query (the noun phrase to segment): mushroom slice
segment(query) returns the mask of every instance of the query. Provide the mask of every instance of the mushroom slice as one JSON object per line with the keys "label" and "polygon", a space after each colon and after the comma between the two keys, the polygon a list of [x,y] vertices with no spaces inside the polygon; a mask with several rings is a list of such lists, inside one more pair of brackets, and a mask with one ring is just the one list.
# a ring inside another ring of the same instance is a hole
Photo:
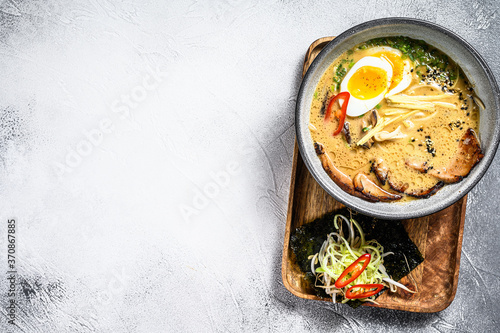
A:
{"label": "mushroom slice", "polygon": [[[365,114],[361,120],[361,125],[359,129],[359,133],[357,135],[358,139],[363,137],[365,133],[365,132],[374,127],[375,127],[378,121],[379,117],[378,113],[376,109],[371,110]],[[373,138],[370,138],[367,142],[360,146],[367,149],[369,149],[374,143],[374,142]]]}
{"label": "mushroom slice", "polygon": [[383,131],[380,132],[374,135],[373,139],[379,142],[389,140],[394,140],[403,138],[408,136],[401,131],[401,126],[398,126],[393,132]]}
{"label": "mushroom slice", "polygon": [[383,159],[382,158],[378,158],[372,163],[371,168],[371,170],[376,176],[382,185],[385,185],[386,181],[387,181],[388,177],[389,170],[387,165]]}
{"label": "mushroom slice", "polygon": [[327,108],[329,100],[328,97],[329,97],[327,92],[325,95],[325,87],[324,87],[322,92],[324,95],[324,99],[323,99],[321,108],[320,113],[323,117],[325,115]]}
{"label": "mushroom slice", "polygon": [[433,195],[438,191],[444,186],[444,182],[442,180],[435,184],[435,185],[428,189],[415,190],[410,192],[404,192],[408,195],[417,198],[425,199],[428,198]]}
{"label": "mushroom slice", "polygon": [[429,166],[427,161],[423,161],[411,160],[409,159],[405,161],[405,164],[409,167],[422,173],[427,173],[429,169]]}
{"label": "mushroom slice", "polygon": [[395,191],[402,193],[404,193],[407,189],[409,186],[409,184],[407,183],[397,183],[388,178],[387,181],[389,185],[389,187]]}
{"label": "mushroom slice", "polygon": [[345,121],[344,124],[342,131],[342,135],[343,134],[346,141],[348,145],[350,145],[352,144],[352,140],[350,131],[350,127],[349,122]]}
{"label": "mushroom slice", "polygon": [[428,170],[428,174],[446,183],[455,183],[460,181],[469,174],[473,167],[484,157],[478,140],[473,129],[469,128],[465,133],[460,140],[458,150],[454,157],[446,167]]}
{"label": "mushroom slice", "polygon": [[409,185],[406,183],[397,182],[389,177],[390,170],[385,162],[382,158],[378,158],[372,163],[371,170],[376,176],[382,185],[385,185],[386,181],[389,184],[390,188],[398,192],[403,193],[405,192]]}
{"label": "mushroom slice", "polygon": [[354,184],[356,191],[361,192],[364,196],[369,198],[373,201],[392,201],[399,200],[403,197],[401,195],[392,193],[385,190],[376,184],[365,174],[361,172],[354,177]]}
{"label": "mushroom slice", "polygon": [[324,170],[341,189],[346,192],[350,194],[361,198],[366,199],[374,201],[368,197],[366,197],[361,193],[356,191],[352,180],[349,176],[345,174],[337,168],[336,168],[328,155],[324,150],[324,146],[320,143],[315,142],[314,144],[315,150],[322,164]]}

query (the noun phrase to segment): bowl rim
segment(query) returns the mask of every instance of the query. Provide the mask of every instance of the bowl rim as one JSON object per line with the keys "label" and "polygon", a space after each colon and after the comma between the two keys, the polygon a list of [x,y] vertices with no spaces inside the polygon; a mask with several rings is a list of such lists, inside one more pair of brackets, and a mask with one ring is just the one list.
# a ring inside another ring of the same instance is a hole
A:
{"label": "bowl rim", "polygon": [[[374,217],[386,219],[410,219],[429,215],[439,211],[455,203],[468,193],[483,177],[494,159],[500,140],[500,91],[492,71],[479,53],[464,39],[452,31],[435,23],[413,18],[397,17],[387,17],[364,22],[344,31],[327,44],[316,57],[309,67],[302,80],[297,96],[295,115],[295,126],[298,145],[301,156],[307,168],[315,180],[327,193],[346,206],[360,212]],[[372,203],[362,199],[363,204],[356,204],[357,198],[340,189],[323,170],[328,179],[324,181],[324,175],[318,174],[313,166],[312,161],[307,157],[305,145],[309,138],[303,136],[303,127],[309,125],[302,121],[302,107],[306,98],[305,89],[307,84],[311,79],[314,72],[328,54],[340,43],[354,35],[368,29],[385,25],[402,25],[422,26],[440,32],[453,40],[465,48],[480,66],[488,80],[488,84],[493,92],[494,110],[497,114],[496,124],[492,136],[492,143],[487,151],[483,151],[486,155],[475,168],[479,167],[479,171],[471,181],[447,197],[433,205],[414,210],[401,213],[396,213],[389,210],[374,209],[373,205],[379,204]],[[331,190],[330,186],[339,190],[340,195]]]}

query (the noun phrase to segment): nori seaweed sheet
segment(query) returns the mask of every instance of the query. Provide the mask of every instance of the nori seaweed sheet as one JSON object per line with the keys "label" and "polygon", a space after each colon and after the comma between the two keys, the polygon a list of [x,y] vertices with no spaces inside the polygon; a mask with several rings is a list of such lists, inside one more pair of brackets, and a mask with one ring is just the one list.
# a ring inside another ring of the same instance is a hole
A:
{"label": "nori seaweed sheet", "polygon": [[[398,281],[419,265],[424,259],[416,246],[409,237],[404,227],[400,221],[394,221],[377,219],[363,215],[359,213],[352,212],[352,216],[360,225],[365,234],[365,239],[368,240],[376,239],[383,247],[385,252],[393,252],[395,253],[384,257],[384,265],[388,274],[392,276],[393,280]],[[306,274],[306,278],[315,290],[318,297],[329,298],[323,289],[314,287],[315,277],[310,271],[310,261],[309,256],[319,252],[321,246],[329,233],[336,231],[334,224],[334,216],[340,214],[350,218],[351,212],[346,208],[330,213],[312,222],[298,228],[291,234],[291,248],[296,257],[297,263],[302,271]],[[354,307],[359,306],[363,302],[356,300],[346,303]],[[343,222],[342,228],[345,235],[347,231],[347,225]],[[408,262],[408,266],[404,257],[405,255]],[[339,229],[341,220],[339,220]],[[377,295],[381,294],[384,290]]]}

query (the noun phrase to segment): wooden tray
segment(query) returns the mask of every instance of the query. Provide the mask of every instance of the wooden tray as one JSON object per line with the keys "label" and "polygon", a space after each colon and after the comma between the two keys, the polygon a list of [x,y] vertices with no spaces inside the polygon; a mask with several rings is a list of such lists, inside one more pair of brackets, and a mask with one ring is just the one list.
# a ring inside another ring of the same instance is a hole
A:
{"label": "wooden tray", "polygon": [[[395,293],[386,292],[376,299],[380,306],[369,303],[364,305],[416,312],[437,312],[446,308],[454,299],[457,287],[466,207],[466,196],[453,205],[435,214],[421,218],[402,221],[410,237],[426,259],[411,274],[400,281],[414,291],[416,287],[419,292],[412,294],[400,289]],[[344,206],[325,192],[309,173],[298,151],[297,141],[295,143],[292,173],[282,263],[282,277],[285,287],[296,296],[307,299],[320,300],[325,300],[314,295],[295,261],[295,257],[290,247],[290,234],[296,228],[328,213]],[[335,37],[324,37],[313,42],[307,52],[304,63],[303,76],[316,56],[327,43]]]}

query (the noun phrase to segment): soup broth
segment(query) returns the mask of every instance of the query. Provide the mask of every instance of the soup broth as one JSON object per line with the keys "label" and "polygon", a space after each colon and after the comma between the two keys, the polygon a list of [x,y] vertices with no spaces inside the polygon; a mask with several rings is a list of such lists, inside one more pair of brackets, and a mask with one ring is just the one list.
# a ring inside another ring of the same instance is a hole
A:
{"label": "soup broth", "polygon": [[[382,189],[390,193],[397,193],[401,196],[397,201],[406,201],[416,197],[425,197],[429,195],[416,195],[436,186],[442,187],[442,179],[428,170],[447,170],[456,161],[461,141],[468,132],[477,133],[479,124],[479,101],[462,70],[443,53],[423,42],[404,37],[394,37],[373,40],[359,45],[346,52],[328,67],[318,83],[311,106],[309,127],[314,142],[321,144],[326,155],[338,171],[353,180],[361,173]],[[341,125],[342,107],[346,101],[340,98],[330,104],[333,97],[344,91],[350,92],[348,106],[353,106]],[[391,65],[393,73],[386,84],[383,68],[376,65],[376,59],[381,59]],[[388,182],[378,174],[375,168],[381,161],[384,165]],[[337,135],[332,135],[341,126],[343,131]],[[377,86],[377,81],[382,85],[383,95],[379,94],[381,88]],[[364,61],[368,64],[361,67],[355,65]],[[420,167],[411,167],[416,163]],[[380,100],[376,100],[377,93]]]}

